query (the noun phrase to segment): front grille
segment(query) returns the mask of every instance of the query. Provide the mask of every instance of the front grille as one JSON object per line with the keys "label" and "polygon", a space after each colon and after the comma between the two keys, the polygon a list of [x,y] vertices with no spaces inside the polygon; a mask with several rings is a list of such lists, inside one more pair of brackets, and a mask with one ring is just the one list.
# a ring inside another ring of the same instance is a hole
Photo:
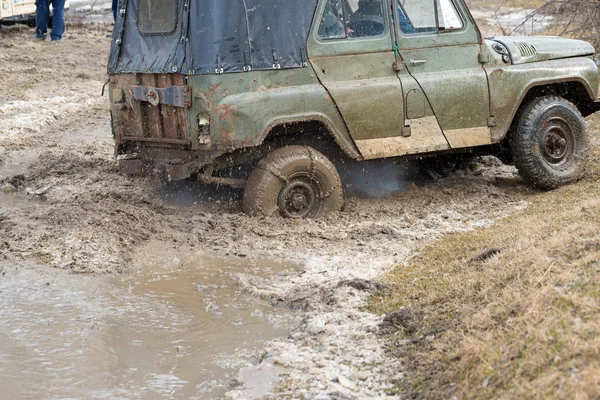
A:
{"label": "front grille", "polygon": [[520,52],[523,57],[529,57],[533,56],[537,54],[537,50],[534,46],[529,43],[525,42],[514,42],[514,44],[518,47]]}

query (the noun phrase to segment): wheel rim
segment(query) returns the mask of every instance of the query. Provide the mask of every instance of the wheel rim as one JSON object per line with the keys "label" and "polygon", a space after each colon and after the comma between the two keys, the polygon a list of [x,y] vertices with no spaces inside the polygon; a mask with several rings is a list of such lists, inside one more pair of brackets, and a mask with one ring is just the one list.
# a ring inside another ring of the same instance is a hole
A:
{"label": "wheel rim", "polygon": [[314,216],[317,212],[320,206],[321,201],[319,195],[319,190],[314,183],[303,177],[298,177],[289,180],[281,190],[278,199],[278,204],[280,211],[284,217],[291,218],[304,218]]}
{"label": "wheel rim", "polygon": [[553,166],[560,166],[569,162],[573,153],[575,138],[573,131],[569,124],[563,118],[554,118],[545,124],[540,137],[540,150],[546,162]]}

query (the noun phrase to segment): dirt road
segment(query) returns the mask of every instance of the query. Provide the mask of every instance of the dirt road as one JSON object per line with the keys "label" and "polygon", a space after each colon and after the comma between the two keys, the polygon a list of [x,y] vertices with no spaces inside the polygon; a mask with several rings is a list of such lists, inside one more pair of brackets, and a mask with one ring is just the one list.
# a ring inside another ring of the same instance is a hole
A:
{"label": "dirt road", "polygon": [[[241,214],[239,192],[226,192],[194,184],[169,186],[156,193],[151,181],[119,175],[113,158],[107,99],[100,96],[110,40],[105,38],[106,26],[71,28],[61,45],[30,40],[31,31],[14,29],[2,33],[0,43],[0,143],[0,261],[0,267],[8,271],[17,262],[36,263],[77,273],[100,274],[136,274],[131,260],[149,241],[188,256],[207,251],[242,258],[248,256],[292,261],[302,267],[287,273],[261,277],[251,272],[233,274],[238,287],[277,306],[299,310],[302,322],[287,336],[267,342],[262,361],[242,370],[238,379],[241,385],[227,395],[231,397],[259,397],[275,390],[290,397],[383,396],[390,380],[389,360],[376,337],[381,318],[361,310],[370,292],[381,288],[370,283],[392,267],[407,262],[419,248],[449,232],[466,231],[491,225],[496,221],[526,207],[527,190],[513,169],[489,160],[436,181],[403,184],[406,190],[381,199],[350,198],[343,212],[320,221],[286,221],[279,219],[253,219]],[[255,384],[268,375],[274,384],[262,387]],[[360,184],[370,188],[366,177]]]}

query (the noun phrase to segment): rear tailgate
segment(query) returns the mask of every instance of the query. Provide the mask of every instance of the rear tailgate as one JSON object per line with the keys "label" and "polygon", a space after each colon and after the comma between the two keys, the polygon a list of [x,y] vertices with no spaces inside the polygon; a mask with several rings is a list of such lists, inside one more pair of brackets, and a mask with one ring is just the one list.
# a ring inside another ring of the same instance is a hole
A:
{"label": "rear tailgate", "polygon": [[185,80],[182,74],[120,74],[111,77],[112,89],[111,97],[113,122],[116,142],[121,143],[127,141],[147,142],[149,144],[182,146],[186,147],[192,144],[188,130],[187,116],[191,98],[189,87],[185,87]]}

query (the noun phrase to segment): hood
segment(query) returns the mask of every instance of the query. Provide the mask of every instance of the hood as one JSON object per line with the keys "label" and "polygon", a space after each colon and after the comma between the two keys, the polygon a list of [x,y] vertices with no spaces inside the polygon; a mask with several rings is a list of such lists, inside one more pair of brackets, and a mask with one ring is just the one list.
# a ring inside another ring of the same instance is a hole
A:
{"label": "hood", "polygon": [[594,55],[595,51],[594,47],[585,41],[555,37],[545,36],[525,37],[509,36],[488,38],[488,43],[491,45],[495,42],[502,44],[508,49],[513,64],[518,64],[564,58],[583,56],[590,56]]}

